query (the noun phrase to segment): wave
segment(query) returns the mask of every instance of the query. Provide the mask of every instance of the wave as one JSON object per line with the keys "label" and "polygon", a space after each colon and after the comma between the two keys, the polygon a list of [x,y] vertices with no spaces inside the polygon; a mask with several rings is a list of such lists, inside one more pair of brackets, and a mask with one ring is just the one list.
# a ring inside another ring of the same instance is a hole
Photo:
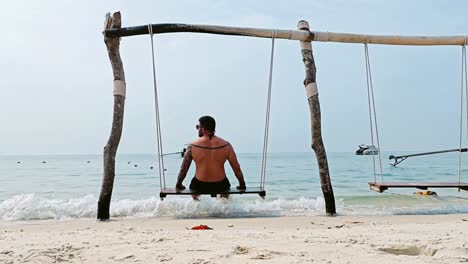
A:
{"label": "wave", "polygon": [[[227,199],[201,197],[200,202],[195,201],[190,198],[169,197],[162,201],[157,197],[152,196],[146,199],[139,199],[135,200],[129,199],[114,200],[111,204],[111,217],[165,217],[186,218],[209,217],[260,217],[315,214],[319,215],[324,207],[323,199],[301,198],[291,200],[285,199],[264,200],[260,198],[251,198],[231,197]],[[98,198],[93,195],[87,195],[83,197],[64,200],[45,198],[31,193],[14,196],[0,203],[0,220],[5,221],[56,219],[95,218]]]}
{"label": "wave", "polygon": [[[302,216],[325,215],[325,204],[322,197],[314,198],[303,197],[287,199],[283,198],[263,199],[256,197],[233,196],[228,199],[213,198],[202,196],[200,202],[195,201],[187,197],[169,197],[162,201],[157,197],[153,196],[145,199],[127,199],[113,200],[111,204],[111,217],[124,217],[137,218],[160,217],[187,218],[222,218],[255,217]],[[340,197],[336,199],[337,212],[342,215],[375,215],[408,214],[435,214],[468,213],[468,205],[465,199],[460,199],[456,197],[442,197],[436,198],[401,195],[387,195],[385,196],[354,196]],[[19,221],[30,220],[63,219],[95,218],[98,198],[92,194],[81,197],[68,199],[53,199],[39,196],[33,193],[14,196],[0,203],[0,221]]]}

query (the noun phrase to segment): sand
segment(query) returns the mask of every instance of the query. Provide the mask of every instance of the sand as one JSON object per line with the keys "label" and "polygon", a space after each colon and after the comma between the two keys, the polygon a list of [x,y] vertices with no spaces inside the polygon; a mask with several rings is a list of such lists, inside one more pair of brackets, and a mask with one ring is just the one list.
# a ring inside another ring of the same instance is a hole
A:
{"label": "sand", "polygon": [[[115,218],[107,222],[99,222],[93,219],[67,220],[48,220],[24,222],[0,222],[0,263],[207,263],[404,263],[468,263],[468,215],[421,215],[419,216],[378,216],[298,217],[207,219],[173,219],[165,218],[133,219]],[[213,230],[190,230],[190,228],[200,224],[208,225]]]}

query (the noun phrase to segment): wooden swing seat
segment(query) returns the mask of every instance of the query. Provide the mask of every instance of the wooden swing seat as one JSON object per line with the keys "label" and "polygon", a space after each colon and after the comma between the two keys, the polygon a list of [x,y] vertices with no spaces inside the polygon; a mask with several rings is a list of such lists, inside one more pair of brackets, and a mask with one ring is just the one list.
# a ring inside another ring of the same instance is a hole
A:
{"label": "wooden swing seat", "polygon": [[217,197],[215,196],[220,195],[243,194],[257,194],[261,197],[264,198],[266,195],[266,191],[261,189],[260,187],[250,187],[244,190],[237,190],[236,188],[232,188],[224,192],[219,193],[217,192],[213,193],[209,192],[197,192],[194,190],[189,189],[181,190],[177,190],[174,188],[164,188],[160,193],[160,198],[163,199],[168,195],[204,195],[208,194],[212,197]]}
{"label": "wooden swing seat", "polygon": [[390,188],[415,188],[423,190],[427,190],[429,188],[458,188],[463,190],[468,191],[468,183],[450,182],[386,182],[382,183],[374,182],[369,182],[370,189],[377,192],[381,193],[386,190]]}

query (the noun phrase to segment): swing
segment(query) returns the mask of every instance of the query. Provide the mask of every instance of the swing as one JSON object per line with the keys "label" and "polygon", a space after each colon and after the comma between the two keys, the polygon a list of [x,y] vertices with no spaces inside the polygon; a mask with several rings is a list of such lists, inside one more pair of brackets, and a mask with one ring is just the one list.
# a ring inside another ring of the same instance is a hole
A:
{"label": "swing", "polygon": [[232,188],[223,192],[199,192],[191,189],[177,190],[174,188],[167,188],[166,185],[165,177],[164,156],[162,146],[162,141],[160,120],[158,98],[158,94],[156,77],[154,49],[153,36],[153,31],[151,25],[148,25],[148,29],[150,37],[151,43],[153,77],[154,96],[155,101],[157,145],[160,185],[160,197],[162,201],[167,195],[201,195],[208,194],[212,197],[219,195],[244,194],[257,194],[262,198],[266,197],[265,184],[267,153],[269,128],[270,108],[273,71],[274,47],[277,34],[277,30],[272,30],[272,36],[270,60],[269,73],[268,90],[265,121],[264,136],[262,159],[262,163],[260,179],[260,186],[256,187],[249,187],[245,189],[239,190],[235,188]]}
{"label": "swing", "polygon": [[[380,171],[380,182],[377,181],[377,176],[375,162],[375,153],[372,153],[374,181],[368,183],[371,190],[381,193],[390,188],[415,188],[423,190],[427,190],[429,188],[458,188],[459,191],[464,190],[468,191],[468,183],[462,182],[461,179],[461,153],[466,152],[466,148],[462,148],[462,137],[463,115],[463,94],[465,88],[465,93],[468,107],[468,77],[466,51],[467,39],[462,46],[461,94],[460,101],[460,122],[459,145],[458,149],[443,151],[424,153],[401,156],[390,156],[390,159],[395,159],[395,166],[407,158],[412,156],[416,156],[440,153],[454,151],[459,151],[458,164],[458,181],[452,182],[384,182],[382,167],[381,155],[379,155]],[[366,71],[369,118],[371,139],[372,146],[374,143],[374,126],[378,148],[380,150],[381,150],[377,124],[373,86],[367,41],[364,44]]]}

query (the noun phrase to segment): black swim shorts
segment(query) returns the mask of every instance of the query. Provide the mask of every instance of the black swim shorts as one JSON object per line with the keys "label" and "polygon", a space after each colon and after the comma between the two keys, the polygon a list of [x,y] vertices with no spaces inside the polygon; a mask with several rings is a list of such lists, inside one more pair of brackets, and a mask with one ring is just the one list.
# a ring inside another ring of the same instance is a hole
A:
{"label": "black swim shorts", "polygon": [[194,177],[191,182],[189,188],[192,190],[202,193],[220,193],[230,189],[231,185],[227,177],[222,180],[223,181],[215,182],[204,182],[199,180],[195,177]]}

